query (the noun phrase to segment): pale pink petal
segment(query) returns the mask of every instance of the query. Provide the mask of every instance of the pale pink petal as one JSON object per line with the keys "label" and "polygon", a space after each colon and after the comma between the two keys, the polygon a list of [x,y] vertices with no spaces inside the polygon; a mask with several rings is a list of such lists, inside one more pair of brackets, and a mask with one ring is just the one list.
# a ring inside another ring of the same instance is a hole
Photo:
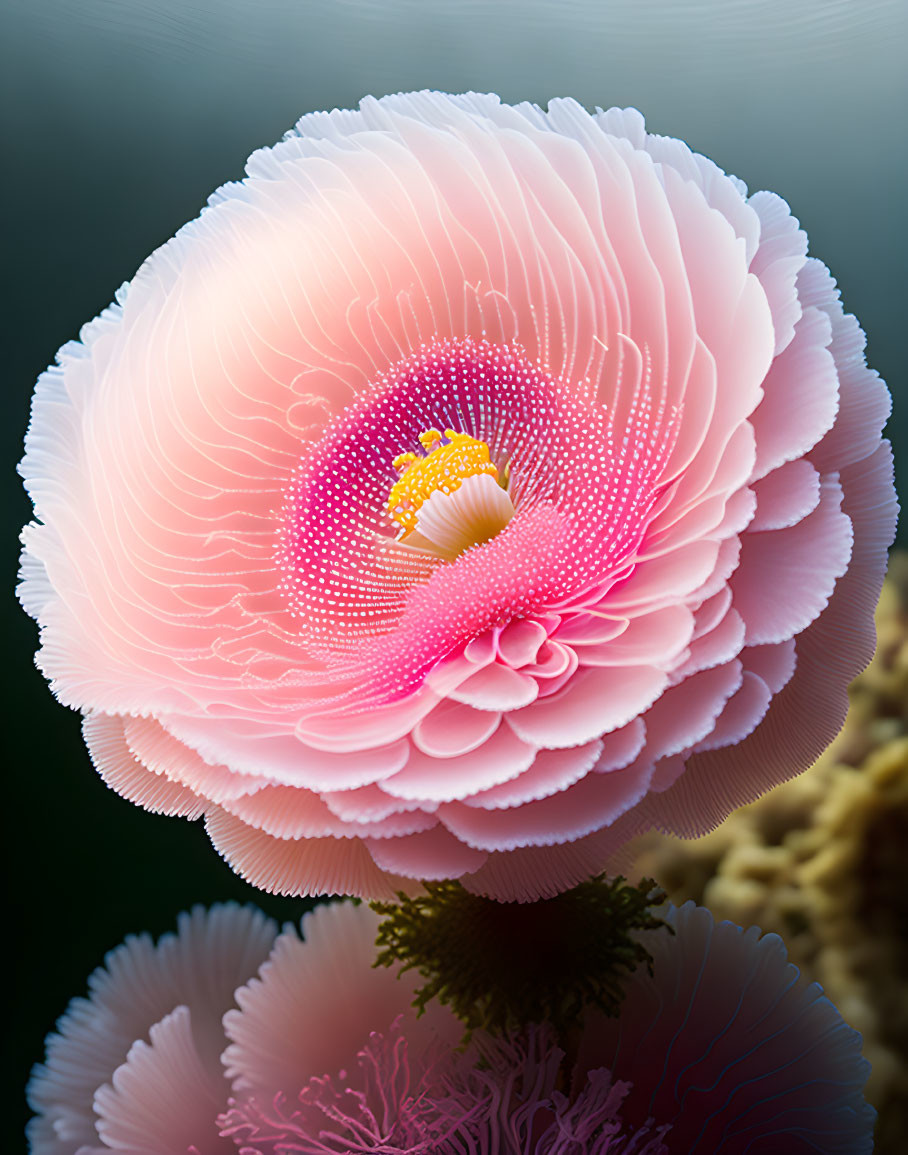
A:
{"label": "pale pink petal", "polygon": [[124,733],[124,718],[94,712],[86,716],[83,725],[83,734],[92,762],[106,784],[123,797],[154,813],[183,816],[193,820],[205,811],[206,799],[194,791],[150,770],[139,762],[127,744]]}
{"label": "pale pink petal", "polygon": [[724,583],[718,592],[703,600],[697,606],[695,613],[695,624],[693,634],[694,641],[716,628],[723,620],[727,614],[732,602],[732,594],[730,588]]}
{"label": "pale pink petal", "polygon": [[483,849],[471,845],[437,823],[428,831],[385,840],[367,839],[365,843],[376,864],[392,876],[399,875],[413,879],[432,880],[454,877],[479,869],[486,857]]}
{"label": "pale pink petal", "polygon": [[158,721],[171,737],[183,742],[216,767],[226,763],[240,775],[249,775],[288,785],[297,785],[317,790],[329,784],[336,788],[353,788],[371,783],[399,769],[406,760],[408,743],[401,739],[377,743],[362,750],[357,748],[358,739],[352,739],[352,750],[327,751],[299,739],[292,734],[276,736],[255,725],[243,725],[241,720],[219,718],[203,719],[169,715]]}
{"label": "pale pink petal", "polygon": [[45,1063],[35,1068],[28,1090],[29,1103],[38,1116],[28,1127],[35,1155],[58,1155],[98,1144],[93,1096],[123,1062],[134,1042],[148,1037],[149,1028],[181,1004],[192,1007],[191,1032],[195,1058],[211,1081],[220,1078],[219,1056],[226,1042],[220,1018],[233,1001],[234,992],[268,958],[278,927],[253,908],[227,904],[207,911],[200,907],[179,917],[177,933],[163,936],[155,946],[149,935],[129,936],[124,944],[107,955],[104,966],[89,977],[89,998],[75,998],[57,1024],[57,1033],[48,1037]]}
{"label": "pale pink petal", "polygon": [[649,614],[642,614],[630,621],[627,629],[616,639],[596,644],[582,645],[578,642],[578,655],[583,665],[602,666],[636,666],[651,663],[659,668],[671,668],[690,642],[694,626],[694,616],[686,606],[669,606]]}
{"label": "pale pink petal", "polygon": [[735,534],[721,541],[717,552],[714,567],[704,582],[691,595],[691,600],[696,604],[704,602],[722,591],[726,586],[729,579],[736,569],[739,563],[741,548],[741,539]]}
{"label": "pale pink petal", "polygon": [[220,808],[251,826],[279,839],[287,840],[368,837],[395,837],[431,828],[436,822],[431,815],[423,812],[395,813],[374,822],[351,822],[340,819],[317,794],[299,787],[279,786],[266,786],[252,795],[222,802]]}
{"label": "pale pink petal", "polygon": [[652,773],[652,764],[644,763],[598,775],[591,774],[559,793],[505,810],[491,810],[468,807],[460,803],[445,804],[439,807],[438,816],[448,829],[470,846],[487,851],[508,851],[527,847],[548,846],[579,839],[610,824],[644,796]]}
{"label": "pale pink petal", "polygon": [[709,735],[696,744],[696,751],[712,750],[739,742],[748,736],[765,716],[772,698],[772,692],[765,681],[750,671],[745,669],[741,685],[725,705]]}
{"label": "pale pink petal", "polygon": [[419,798],[406,800],[394,797],[377,786],[371,785],[348,791],[326,792],[321,796],[333,813],[343,820],[349,822],[379,822],[393,814],[413,810],[423,810],[430,814],[432,804]]}
{"label": "pale pink petal", "polygon": [[244,773],[233,767],[204,761],[196,751],[169,733],[153,718],[126,717],[124,721],[124,737],[131,752],[148,769],[195,790],[214,802],[255,792],[270,781],[259,774]]}
{"label": "pale pink petal", "polygon": [[820,477],[809,461],[801,458],[787,463],[774,470],[758,482],[754,488],[757,498],[757,512],[749,527],[751,532],[787,528],[799,522],[816,508],[820,499]]}
{"label": "pale pink petal", "polygon": [[454,700],[476,708],[499,712],[505,712],[518,709],[531,703],[537,697],[537,684],[533,678],[525,676],[506,665],[493,663],[478,671],[460,685],[450,695]]}
{"label": "pale pink petal", "polygon": [[891,412],[891,399],[888,391],[876,372],[868,368],[865,358],[866,339],[856,319],[843,311],[838,289],[828,269],[820,261],[809,259],[799,277],[797,286],[807,305],[823,310],[830,319],[832,330],[830,349],[836,361],[839,381],[839,407],[835,425],[811,452],[811,461],[821,472],[838,470],[867,458],[877,450],[882,429]]}
{"label": "pale pink petal", "polygon": [[654,759],[667,757],[689,749],[711,732],[729,700],[741,687],[742,673],[740,662],[735,660],[690,676],[664,693],[644,716],[646,731],[646,752]]}
{"label": "pale pink petal", "polygon": [[700,672],[730,662],[740,654],[745,641],[745,625],[741,616],[735,608],[730,607],[731,591],[727,589],[728,601],[722,604],[730,605],[720,620],[710,629],[694,639],[689,648],[689,659],[672,673],[672,681],[676,683]]}
{"label": "pale pink petal", "polygon": [[714,572],[719,555],[719,547],[716,542],[709,540],[687,544],[669,555],[662,555],[640,563],[636,568],[631,578],[611,591],[603,601],[601,609],[613,617],[620,617],[624,610],[633,609],[640,613],[639,607],[656,608],[674,604],[700,588]]}
{"label": "pale pink petal", "polygon": [[[365,769],[376,746],[399,751],[401,740],[438,704],[439,697],[428,688],[393,703],[358,712],[342,711],[324,712],[306,715],[297,723],[296,732],[304,744],[332,755],[367,752],[367,757],[357,761],[357,768],[361,762],[364,768],[354,780],[333,782],[334,785],[363,785],[378,780],[388,772],[384,765],[374,768],[369,775]],[[322,762],[330,768],[335,762],[333,757]]]}
{"label": "pale pink petal", "polygon": [[498,651],[503,661],[509,666],[516,669],[534,662],[541,646],[547,637],[547,631],[541,623],[532,619],[510,622],[500,633],[497,640]]}
{"label": "pale pink petal", "polygon": [[650,790],[655,793],[660,793],[670,787],[678,779],[685,769],[685,755],[672,755],[660,759],[655,762],[652,778],[650,782]]}
{"label": "pale pink petal", "polygon": [[642,718],[636,718],[626,726],[604,735],[601,740],[601,752],[596,765],[597,772],[607,773],[613,770],[622,769],[636,759],[642,750],[645,740],[646,728]]}
{"label": "pale pink petal", "polygon": [[770,305],[776,337],[775,346],[776,355],[786,348],[793,338],[796,325],[802,315],[802,306],[797,289],[797,278],[806,261],[807,237],[783,200],[773,193],[758,191],[749,198],[748,204],[756,213],[760,222],[759,244],[750,263],[750,270],[759,277]]}
{"label": "pale pink petal", "polygon": [[465,754],[485,744],[497,730],[501,719],[489,706],[478,710],[453,699],[446,699],[440,703],[414,727],[411,737],[413,742],[424,755],[437,758],[447,758]]}
{"label": "pale pink petal", "polygon": [[558,625],[556,635],[559,642],[573,646],[581,647],[585,644],[594,644],[607,642],[620,636],[629,626],[629,619],[620,616],[610,617],[599,611],[594,612],[578,611],[565,616]]}
{"label": "pale pink petal", "polygon": [[535,745],[520,738],[510,726],[502,724],[481,747],[462,755],[440,759],[428,756],[414,748],[404,769],[381,783],[379,789],[393,799],[409,800],[416,799],[431,804],[447,801],[489,788],[514,778],[530,766],[536,754]]}
{"label": "pale pink petal", "polygon": [[[734,515],[736,520],[742,520],[741,529],[750,517],[737,518],[737,504],[745,490],[736,490],[723,476],[718,481],[720,492],[699,495],[685,506],[671,502],[662,515],[654,519],[638,560],[655,557],[674,552],[683,545],[706,537],[719,538],[728,536],[734,530],[726,528],[726,513]],[[737,452],[739,441],[753,442],[748,432],[736,432],[727,450],[727,456],[733,461],[740,476],[739,484],[745,484],[750,471],[747,456]],[[718,483],[715,477],[710,488]]]}
{"label": "pale pink petal", "polygon": [[537,700],[554,695],[572,680],[580,664],[577,652],[571,647],[556,641],[548,641],[540,652],[540,656],[545,658],[544,664],[526,668],[526,672],[536,677],[538,689]]}
{"label": "pale pink petal", "polygon": [[506,716],[506,721],[520,738],[532,744],[549,748],[561,748],[583,745],[604,733],[623,727],[655,701],[668,681],[665,674],[653,667],[585,668],[563,689],[556,694]]}
{"label": "pale pink petal", "polygon": [[342,894],[390,899],[403,885],[403,881],[390,876],[377,866],[363,841],[356,839],[319,838],[289,839],[276,838],[214,806],[206,814],[206,830],[216,850],[238,874],[255,886],[272,893],[293,895],[322,894]]}
{"label": "pale pink petal", "polygon": [[820,504],[813,513],[793,527],[747,537],[742,548],[741,562],[731,582],[735,607],[745,621],[747,644],[752,645],[771,644],[783,641],[801,632],[822,612],[834,590],[837,580],[846,572],[852,549],[852,522],[841,509],[842,489],[838,482],[830,479],[822,482]]}
{"label": "pale pink petal", "polygon": [[828,347],[831,339],[831,324],[825,313],[816,308],[806,308],[796,326],[794,339],[773,363],[764,383],[764,397],[751,419],[756,433],[757,459],[754,475],[756,479],[785,463],[800,457],[814,447],[833,425],[837,415],[839,382],[836,364]]}
{"label": "pale pink petal", "polygon": [[773,694],[777,694],[793,675],[797,660],[795,639],[769,646],[746,647],[741,653],[741,659],[745,668],[760,677],[768,686]]}
{"label": "pale pink petal", "polygon": [[577,654],[573,648],[555,640],[549,640],[540,648],[535,662],[523,668],[522,672],[534,678],[538,687],[538,696],[554,693],[573,675],[579,664]]}
{"label": "pale pink petal", "polygon": [[235,1089],[266,1095],[269,1100],[280,1090],[294,1098],[311,1077],[354,1067],[357,1051],[365,1044],[371,1031],[385,1031],[399,1014],[404,1016],[408,1037],[418,1044],[436,1036],[452,1046],[459,1041],[463,1027],[444,1006],[432,1004],[424,1017],[418,1019],[411,1004],[420,979],[412,972],[398,976],[394,968],[373,968],[379,916],[365,906],[336,904],[319,906],[302,917],[303,942],[290,930],[281,935],[258,976],[237,992],[238,1009],[226,1014],[224,1024],[231,1044],[224,1053],[225,1072]]}
{"label": "pale pink petal", "polygon": [[594,766],[598,766],[603,745],[602,741],[595,741],[585,746],[573,747],[568,754],[564,751],[542,750],[538,752],[531,766],[513,779],[463,799],[463,805],[485,809],[496,809],[512,807],[540,799],[561,791],[584,777]]}
{"label": "pale pink petal", "polygon": [[644,116],[636,109],[631,107],[625,108],[614,107],[604,111],[598,109],[594,118],[597,122],[610,135],[624,138],[632,142],[635,148],[643,148],[647,140]]}
{"label": "pale pink petal", "polygon": [[[641,133],[642,139],[637,139],[636,124],[633,138],[626,132],[620,133],[634,140],[636,148],[644,148],[659,163],[673,168],[686,180],[692,181],[700,188],[708,203],[725,217],[733,227],[737,236],[745,242],[747,259],[750,263],[761,242],[761,222],[752,205],[746,199],[746,187],[737,178],[728,176],[711,160],[693,152],[684,142],[668,137]],[[607,124],[613,110],[599,115],[600,123]],[[626,110],[636,114],[636,110]]]}
{"label": "pale pink petal", "polygon": [[103,1086],[95,1093],[94,1104],[98,1119],[98,1131],[106,1148],[124,1149],[139,1155],[168,1155],[193,1149],[200,1155],[226,1155],[235,1149],[230,1142],[220,1138],[216,1118],[225,1105],[228,1089],[220,1072],[213,1074],[202,1061],[195,1047],[189,1008],[182,1006],[149,1029],[149,1043],[140,1040],[132,1044],[125,1063],[114,1072],[111,1085]]}

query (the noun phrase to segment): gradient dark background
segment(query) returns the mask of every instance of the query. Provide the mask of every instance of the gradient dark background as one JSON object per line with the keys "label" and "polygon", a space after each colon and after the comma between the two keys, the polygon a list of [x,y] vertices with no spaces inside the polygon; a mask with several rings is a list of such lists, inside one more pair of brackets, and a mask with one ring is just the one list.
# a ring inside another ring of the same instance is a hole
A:
{"label": "gradient dark background", "polygon": [[24,1087],[30,1065],[42,1056],[43,1037],[106,951],[133,930],[169,930],[179,909],[228,897],[254,901],[279,918],[296,918],[309,903],[261,896],[234,876],[211,849],[200,825],[150,815],[114,796],[95,775],[82,746],[77,716],[55,703],[32,662],[37,630],[13,602],[18,532],[31,509],[14,476],[34,381],[62,343],[103,308],[148,253],[198,212],[215,186],[240,176],[248,153],[278,139],[304,111],[354,105],[361,96],[424,87],[497,91],[506,102],[571,94],[587,106],[636,105],[653,131],[680,137],[756,188],[770,188],[786,198],[808,232],[812,253],[828,263],[869,336],[869,359],[897,395],[890,434],[896,442],[904,492],[907,457],[905,235],[908,8],[901,0],[523,0],[3,0],[0,59],[6,289],[2,316],[10,327],[3,345],[3,574],[8,718],[4,734],[8,954],[17,969],[4,1012],[7,1061],[0,1150],[23,1151]]}

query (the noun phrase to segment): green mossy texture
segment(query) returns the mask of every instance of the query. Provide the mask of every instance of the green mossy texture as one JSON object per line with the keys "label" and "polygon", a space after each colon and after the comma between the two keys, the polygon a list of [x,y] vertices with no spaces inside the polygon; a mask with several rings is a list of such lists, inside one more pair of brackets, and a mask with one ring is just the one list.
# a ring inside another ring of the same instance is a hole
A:
{"label": "green mossy texture", "polygon": [[631,887],[621,876],[610,880],[601,875],[556,897],[533,903],[501,903],[469,893],[458,882],[425,883],[425,893],[411,898],[401,894],[398,903],[372,903],[372,908],[385,917],[378,930],[376,967],[400,965],[401,973],[415,968],[424,979],[413,1002],[421,1014],[432,998],[449,1006],[470,1032],[479,1029],[498,1034],[534,1023],[549,1022],[559,1034],[570,1030],[590,1008],[615,1016],[624,997],[623,980],[641,964],[652,970],[652,957],[636,937],[636,932],[663,927],[666,934],[672,931],[651,908],[665,897],[648,878]]}

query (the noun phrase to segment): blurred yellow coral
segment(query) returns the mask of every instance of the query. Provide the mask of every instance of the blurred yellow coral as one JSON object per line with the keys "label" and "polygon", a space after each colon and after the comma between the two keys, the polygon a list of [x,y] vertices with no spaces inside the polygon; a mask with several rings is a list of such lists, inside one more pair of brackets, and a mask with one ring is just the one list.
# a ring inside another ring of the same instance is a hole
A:
{"label": "blurred yellow coral", "polygon": [[844,1018],[864,1035],[864,1053],[874,1066],[866,1094],[879,1111],[876,1155],[901,1155],[908,1148],[908,732],[908,552],[893,552],[877,612],[878,648],[872,664],[852,685],[850,710],[842,733],[809,771],[731,815],[716,831],[694,842],[651,833],[634,843],[632,876],[651,875],[677,904],[691,897],[709,907],[716,916],[782,934],[793,960],[809,978],[819,981]]}

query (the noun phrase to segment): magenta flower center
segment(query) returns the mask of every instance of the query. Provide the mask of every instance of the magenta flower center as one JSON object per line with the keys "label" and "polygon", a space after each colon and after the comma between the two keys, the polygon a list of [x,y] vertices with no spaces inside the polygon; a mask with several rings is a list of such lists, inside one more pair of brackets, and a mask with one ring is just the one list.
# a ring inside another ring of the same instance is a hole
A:
{"label": "magenta flower center", "polygon": [[[285,507],[278,549],[284,591],[314,654],[341,679],[353,679],[372,696],[413,692],[436,663],[491,628],[595,602],[609,586],[627,576],[665,482],[664,469],[674,441],[677,413],[655,404],[647,388],[641,388],[620,429],[586,385],[569,384],[545,373],[514,347],[462,340],[436,343],[395,366],[331,425],[297,472]],[[385,672],[393,671],[393,691]]]}

